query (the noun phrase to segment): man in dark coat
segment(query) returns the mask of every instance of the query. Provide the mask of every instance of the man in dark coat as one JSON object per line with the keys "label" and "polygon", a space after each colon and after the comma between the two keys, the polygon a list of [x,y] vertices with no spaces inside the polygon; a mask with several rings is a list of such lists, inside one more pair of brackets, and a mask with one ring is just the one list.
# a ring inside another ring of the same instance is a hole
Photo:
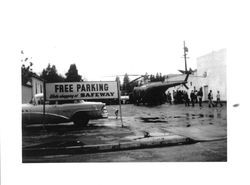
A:
{"label": "man in dark coat", "polygon": [[200,89],[197,93],[198,103],[199,101],[199,106],[202,107],[202,102],[203,92],[201,87]]}
{"label": "man in dark coat", "polygon": [[189,99],[188,94],[185,90],[183,96],[184,96],[185,106],[189,106]]}
{"label": "man in dark coat", "polygon": [[215,106],[213,102],[213,96],[212,91],[211,89],[208,95],[209,107],[209,109],[212,105],[214,107]]}
{"label": "man in dark coat", "polygon": [[195,95],[193,90],[192,89],[190,96],[192,105],[194,108],[195,100]]}

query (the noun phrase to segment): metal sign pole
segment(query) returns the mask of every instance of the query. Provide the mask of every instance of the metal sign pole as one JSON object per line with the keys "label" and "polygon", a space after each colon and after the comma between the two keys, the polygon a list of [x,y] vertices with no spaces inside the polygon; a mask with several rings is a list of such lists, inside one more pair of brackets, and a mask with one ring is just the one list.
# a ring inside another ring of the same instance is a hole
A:
{"label": "metal sign pole", "polygon": [[119,81],[117,82],[118,94],[119,107],[120,111],[120,117],[122,125],[122,127],[124,127],[123,122],[122,116],[121,105],[121,97],[120,86],[120,82]]}
{"label": "metal sign pole", "polygon": [[43,122],[42,120],[43,124],[44,129],[45,127],[45,108],[46,94],[46,87],[45,80],[43,80]]}

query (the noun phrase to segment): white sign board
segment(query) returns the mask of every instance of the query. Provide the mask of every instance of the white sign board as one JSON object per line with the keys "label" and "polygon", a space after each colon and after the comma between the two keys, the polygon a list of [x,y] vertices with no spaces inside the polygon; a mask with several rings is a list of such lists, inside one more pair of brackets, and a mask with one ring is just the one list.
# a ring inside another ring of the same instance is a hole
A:
{"label": "white sign board", "polygon": [[117,83],[116,81],[88,81],[84,82],[74,82],[54,83],[46,83],[46,100],[66,100],[86,99],[114,99],[118,98],[118,94]]}

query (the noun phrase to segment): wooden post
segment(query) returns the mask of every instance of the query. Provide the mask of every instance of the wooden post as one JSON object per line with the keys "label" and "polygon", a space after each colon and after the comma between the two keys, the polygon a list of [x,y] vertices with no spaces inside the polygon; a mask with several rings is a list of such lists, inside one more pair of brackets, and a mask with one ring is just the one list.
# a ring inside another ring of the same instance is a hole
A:
{"label": "wooden post", "polygon": [[117,82],[118,94],[119,108],[120,109],[119,113],[120,111],[120,116],[122,127],[124,127],[123,122],[122,116],[121,103],[121,98],[120,85],[120,81]]}
{"label": "wooden post", "polygon": [[187,72],[187,66],[186,57],[187,53],[186,55],[187,50],[186,52],[185,40],[184,42],[184,53],[185,67],[185,72]]}
{"label": "wooden post", "polygon": [[42,120],[43,124],[44,129],[45,127],[45,108],[46,94],[46,84],[44,79],[43,81],[43,122]]}

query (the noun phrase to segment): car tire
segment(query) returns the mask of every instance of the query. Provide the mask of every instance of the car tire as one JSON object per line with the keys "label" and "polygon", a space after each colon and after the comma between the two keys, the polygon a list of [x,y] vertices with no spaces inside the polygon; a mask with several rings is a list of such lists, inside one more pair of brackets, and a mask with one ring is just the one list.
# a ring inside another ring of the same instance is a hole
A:
{"label": "car tire", "polygon": [[81,114],[76,114],[73,118],[74,125],[78,127],[83,127],[87,126],[87,125],[89,121],[89,120],[88,116]]}

